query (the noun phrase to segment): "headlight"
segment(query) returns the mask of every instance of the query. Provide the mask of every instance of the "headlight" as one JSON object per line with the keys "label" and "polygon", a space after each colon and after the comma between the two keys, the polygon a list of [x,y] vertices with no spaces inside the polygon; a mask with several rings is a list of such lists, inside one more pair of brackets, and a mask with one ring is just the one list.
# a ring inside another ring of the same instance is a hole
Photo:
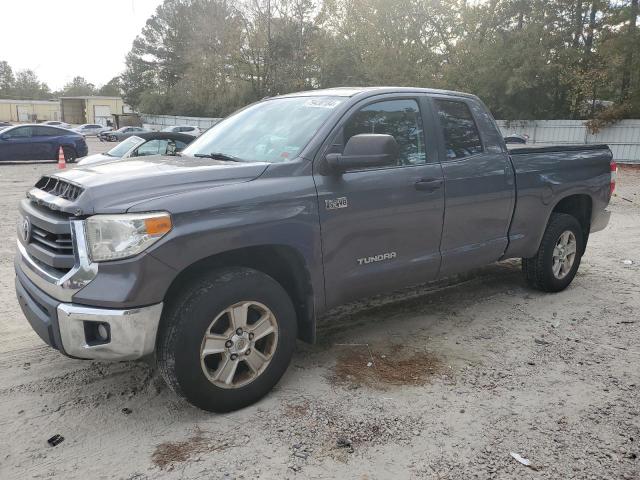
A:
{"label": "headlight", "polygon": [[86,231],[89,253],[92,260],[96,262],[106,261],[127,258],[138,254],[151,246],[172,229],[171,216],[165,212],[156,213],[140,214],[97,215],[90,217],[86,220]]}

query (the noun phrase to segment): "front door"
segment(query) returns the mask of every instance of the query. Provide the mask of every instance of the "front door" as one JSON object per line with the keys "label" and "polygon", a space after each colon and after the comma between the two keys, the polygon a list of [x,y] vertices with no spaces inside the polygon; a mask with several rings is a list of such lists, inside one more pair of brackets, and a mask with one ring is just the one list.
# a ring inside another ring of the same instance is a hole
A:
{"label": "front door", "polygon": [[485,118],[473,118],[472,109],[479,115],[487,111],[473,104],[474,100],[455,97],[438,96],[433,99],[434,109],[439,122],[444,150],[441,154],[446,193],[445,212],[441,246],[442,260],[440,275],[445,276],[494,262],[502,256],[508,244],[508,231],[515,199],[515,188],[514,175],[508,155],[502,146],[502,141],[496,138],[494,125]]}
{"label": "front door", "polygon": [[359,298],[403,287],[432,279],[437,275],[440,262],[439,247],[444,203],[441,171],[434,140],[424,133],[425,111],[428,107],[426,99],[408,95],[378,100],[367,100],[352,109],[335,128],[330,146],[323,153],[341,153],[348,139],[354,135],[364,133],[390,134],[395,137],[400,149],[397,165],[383,168],[379,167],[328,175],[314,174],[319,200],[327,308]]}
{"label": "front door", "polygon": [[19,126],[21,127],[14,128],[4,133],[1,146],[0,147],[2,160],[7,160],[11,161],[16,160],[29,160],[34,159],[31,144],[31,135],[32,127],[28,126]]}

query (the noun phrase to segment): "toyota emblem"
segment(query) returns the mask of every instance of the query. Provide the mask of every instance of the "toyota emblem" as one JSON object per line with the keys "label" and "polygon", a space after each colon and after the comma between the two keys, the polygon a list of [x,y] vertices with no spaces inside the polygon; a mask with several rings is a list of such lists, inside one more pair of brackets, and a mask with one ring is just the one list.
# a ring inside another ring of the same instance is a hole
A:
{"label": "toyota emblem", "polygon": [[21,231],[22,236],[25,243],[28,243],[30,238],[31,232],[31,225],[29,220],[28,217],[24,217],[22,222]]}

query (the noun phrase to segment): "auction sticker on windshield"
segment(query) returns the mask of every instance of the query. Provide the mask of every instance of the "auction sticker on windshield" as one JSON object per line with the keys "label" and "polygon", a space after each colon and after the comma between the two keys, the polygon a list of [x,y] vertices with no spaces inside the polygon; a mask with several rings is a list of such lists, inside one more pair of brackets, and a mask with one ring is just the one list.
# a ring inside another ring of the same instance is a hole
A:
{"label": "auction sticker on windshield", "polygon": [[304,107],[325,108],[331,109],[334,108],[341,103],[341,99],[327,98],[311,98],[304,103]]}

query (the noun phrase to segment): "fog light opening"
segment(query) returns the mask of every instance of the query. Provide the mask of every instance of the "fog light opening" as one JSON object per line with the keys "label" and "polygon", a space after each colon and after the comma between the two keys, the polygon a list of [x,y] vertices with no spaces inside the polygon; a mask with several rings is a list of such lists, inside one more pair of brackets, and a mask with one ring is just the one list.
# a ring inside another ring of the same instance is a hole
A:
{"label": "fog light opening", "polygon": [[110,342],[110,326],[107,322],[102,322],[84,321],[85,339],[87,345],[92,346],[98,345],[105,344]]}

